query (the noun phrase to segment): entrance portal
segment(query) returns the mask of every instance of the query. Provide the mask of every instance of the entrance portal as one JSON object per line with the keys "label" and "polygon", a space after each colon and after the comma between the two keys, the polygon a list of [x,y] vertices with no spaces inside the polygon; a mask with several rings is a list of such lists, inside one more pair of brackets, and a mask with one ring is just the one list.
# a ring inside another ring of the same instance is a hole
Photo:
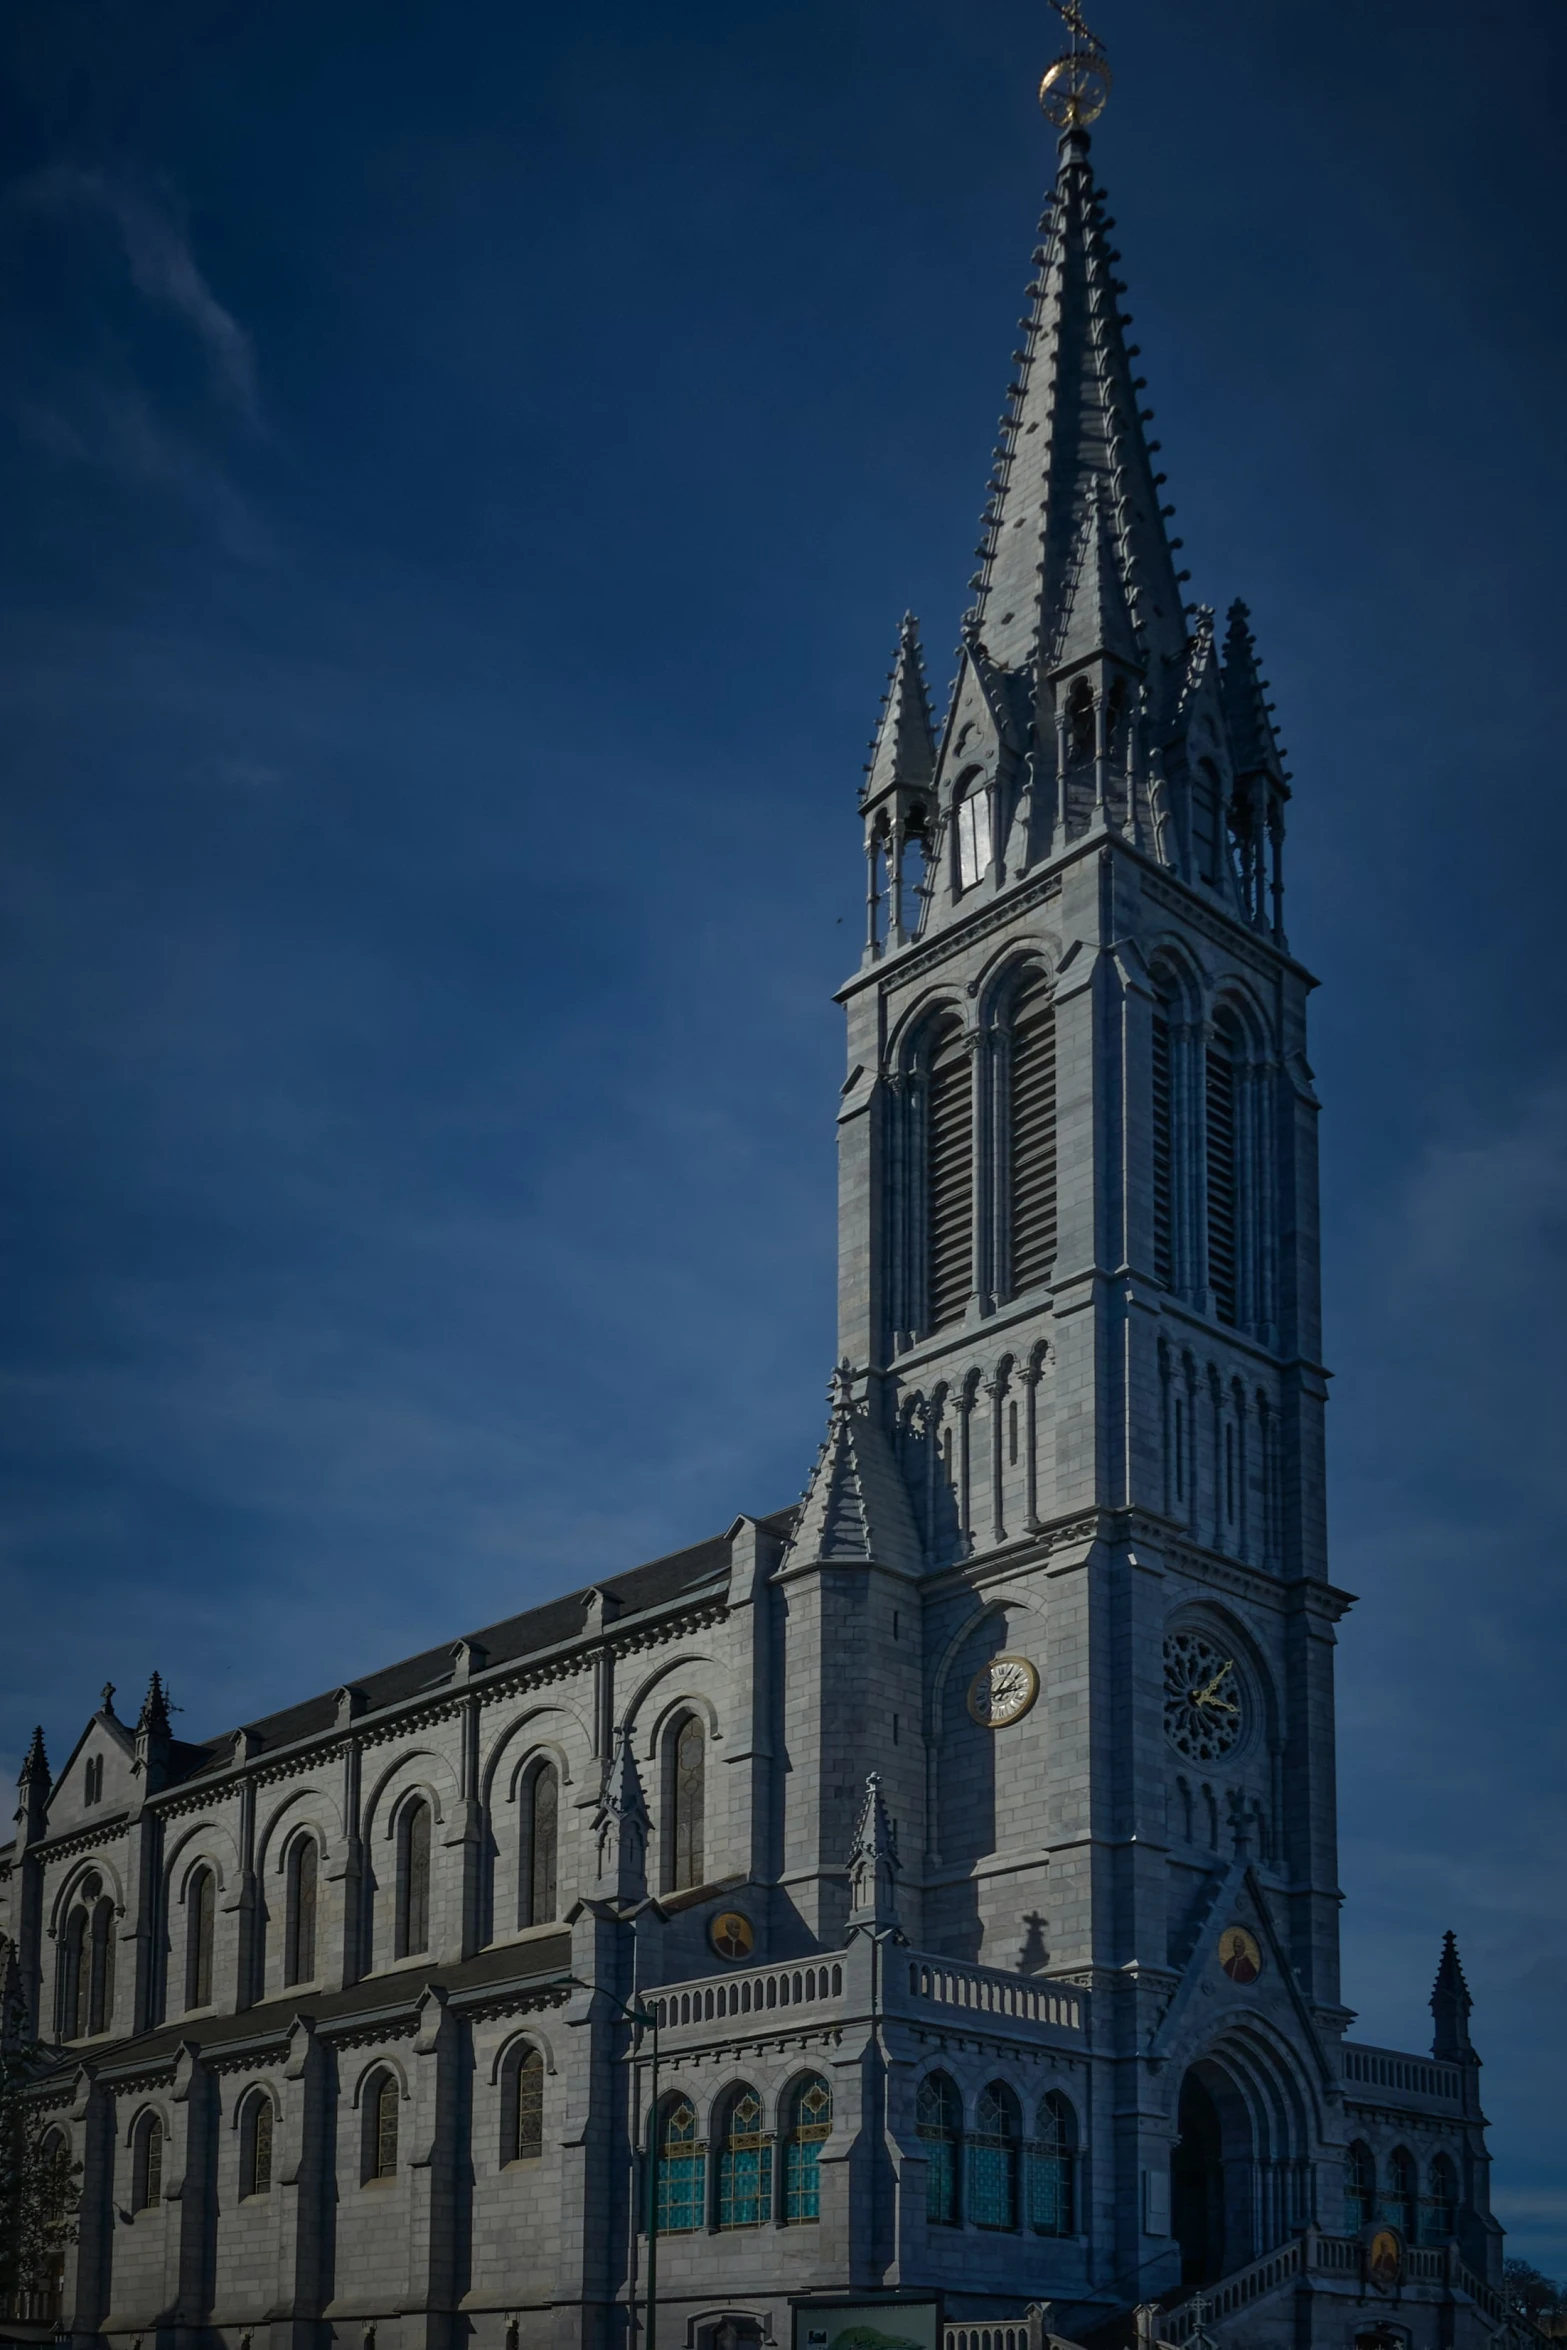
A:
{"label": "entrance portal", "polygon": [[1222,2125],[1213,2097],[1194,2070],[1182,2082],[1178,2111],[1178,2138],[1171,2160],[1172,2225],[1181,2250],[1183,2286],[1201,2286],[1215,2281],[1225,2273],[1225,2191]]}

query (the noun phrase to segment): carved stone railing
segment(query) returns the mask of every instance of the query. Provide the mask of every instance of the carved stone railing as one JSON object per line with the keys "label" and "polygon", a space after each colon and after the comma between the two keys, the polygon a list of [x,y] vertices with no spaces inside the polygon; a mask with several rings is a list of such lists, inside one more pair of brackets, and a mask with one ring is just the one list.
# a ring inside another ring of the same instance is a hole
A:
{"label": "carved stone railing", "polygon": [[1081,2037],[1086,2034],[1086,1993],[1039,1977],[1016,1974],[924,1954],[896,1952],[889,1959],[889,1976],[894,1978],[900,2001],[904,1987],[913,2002],[963,2011],[966,2015],[1042,2026]]}
{"label": "carved stone railing", "polygon": [[841,2004],[844,1981],[844,1960],[829,1957],[658,1987],[647,1994],[649,2004],[655,2009],[662,2034],[724,2021]]}
{"label": "carved stone railing", "polygon": [[1343,2044],[1345,2090],[1353,2102],[1355,2090],[1390,2092],[1400,2100],[1415,2098],[1423,2103],[1457,2106],[1462,2103],[1462,2080],[1458,2067],[1425,2057],[1348,2041]]}
{"label": "carved stone railing", "polygon": [[[1294,2278],[1310,2275],[1360,2279],[1366,2255],[1362,2238],[1330,2235],[1311,2228],[1173,2309],[1162,2311],[1151,2305],[1137,2312],[1139,2345],[1165,2344],[1181,2350],[1201,2328],[1222,2323]],[[1546,2339],[1531,2322],[1510,2309],[1502,2296],[1464,2266],[1454,2243],[1435,2247],[1407,2247],[1404,2253],[1403,2278],[1407,2284],[1443,2288],[1466,2295],[1496,2325],[1507,2350],[1546,2350]]]}

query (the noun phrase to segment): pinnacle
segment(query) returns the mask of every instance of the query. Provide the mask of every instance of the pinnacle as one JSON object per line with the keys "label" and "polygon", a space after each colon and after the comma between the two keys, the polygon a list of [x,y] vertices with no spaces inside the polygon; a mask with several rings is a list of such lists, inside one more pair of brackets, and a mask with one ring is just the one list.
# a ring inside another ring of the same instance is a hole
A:
{"label": "pinnacle", "polygon": [[916,617],[907,611],[900,625],[897,647],[861,799],[862,808],[899,790],[927,789],[934,773],[935,743]]}
{"label": "pinnacle", "polygon": [[49,1776],[43,1729],[40,1725],[35,1727],[23,1762],[20,1779],[24,1782],[37,1775]]}
{"label": "pinnacle", "polygon": [[159,1672],[155,1670],[152,1675],[137,1726],[140,1732],[152,1734],[169,1734],[170,1726],[166,1691]]}
{"label": "pinnacle", "polygon": [[[1222,690],[1226,721],[1237,771],[1242,776],[1261,772],[1283,781],[1283,754],[1279,746],[1265,684],[1259,673],[1248,607],[1238,599],[1229,608],[1224,646]],[[1211,632],[1212,614],[1207,620]]]}

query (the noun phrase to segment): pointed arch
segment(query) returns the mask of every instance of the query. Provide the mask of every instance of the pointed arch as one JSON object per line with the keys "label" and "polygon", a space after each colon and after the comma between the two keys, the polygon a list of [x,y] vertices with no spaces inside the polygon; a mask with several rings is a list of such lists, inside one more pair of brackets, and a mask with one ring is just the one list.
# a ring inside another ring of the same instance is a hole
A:
{"label": "pointed arch", "polygon": [[811,2224],[820,2220],[820,2149],[832,2130],[832,2098],[830,2086],[819,2073],[804,2074],[790,2085],[782,2102],[784,2150],[782,2219],[785,2225]]}
{"label": "pointed arch", "polygon": [[996,2079],[987,2084],[976,2101],[974,2123],[967,2145],[967,2217],[975,2227],[998,2232],[1016,2231],[1019,2223],[1019,2174],[1021,2154],[1021,2106],[1015,2091],[1004,2080]]}
{"label": "pointed arch", "polygon": [[961,2225],[960,2183],[962,2167],[962,2101],[956,2084],[947,2072],[936,2069],[920,2082],[916,2099],[916,2131],[924,2147],[926,2162],[926,2224],[947,2227]]}
{"label": "pointed arch", "polygon": [[972,1046],[978,1034],[967,1029],[961,1008],[946,996],[921,1004],[901,1026],[893,1047],[890,1087],[892,1210],[889,1234],[890,1306],[893,1343],[899,1350],[931,1331],[959,1323],[966,1317],[976,1278],[975,1217],[975,1091]]}
{"label": "pointed arch", "polygon": [[663,1890],[675,1892],[689,1890],[705,1882],[707,1828],[706,1753],[708,1733],[704,1717],[692,1707],[674,1712],[665,1726],[661,1742],[660,1799]]}
{"label": "pointed arch", "polygon": [[749,2081],[731,2086],[722,2101],[715,2135],[718,2151],[716,2226],[723,2232],[767,2225],[772,2215],[772,2143],[760,2097]]}
{"label": "pointed arch", "polygon": [[1077,2115],[1063,2091],[1052,2089],[1039,2101],[1033,2141],[1028,2151],[1028,2224],[1035,2233],[1055,2237],[1071,2237],[1077,2232],[1076,2183],[1079,2146]]}
{"label": "pointed arch", "polygon": [[431,1946],[431,1894],[434,1812],[429,1800],[421,1790],[399,1805],[395,1815],[397,1858],[395,1955],[400,1958],[427,1952]]}
{"label": "pointed arch", "polygon": [[315,1981],[318,1958],[318,1912],[320,1869],[320,1846],[313,1828],[304,1827],[291,1837],[284,1853],[285,1888],[284,1984],[289,1987]]}
{"label": "pointed arch", "polygon": [[519,1787],[519,1925],[530,1927],[552,1922],[558,1917],[561,1780],[558,1764],[550,1754],[531,1757],[522,1774]]}
{"label": "pointed arch", "polygon": [[706,2148],[699,2139],[696,2107],[687,2092],[676,2090],[663,2097],[654,2119],[653,2135],[656,2176],[657,2225],[660,2235],[692,2233],[702,2230],[706,2221]]}

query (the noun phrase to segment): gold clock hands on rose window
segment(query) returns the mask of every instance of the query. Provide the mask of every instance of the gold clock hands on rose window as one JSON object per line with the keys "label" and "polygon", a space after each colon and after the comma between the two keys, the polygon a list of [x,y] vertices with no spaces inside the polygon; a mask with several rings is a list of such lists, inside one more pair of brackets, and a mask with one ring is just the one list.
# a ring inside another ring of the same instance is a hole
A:
{"label": "gold clock hands on rose window", "polygon": [[1196,1705],[1236,1713],[1240,1710],[1236,1703],[1217,1694],[1220,1684],[1234,1669],[1234,1660],[1227,1660],[1210,1682],[1201,1689],[1193,1692],[1191,1701]]}

